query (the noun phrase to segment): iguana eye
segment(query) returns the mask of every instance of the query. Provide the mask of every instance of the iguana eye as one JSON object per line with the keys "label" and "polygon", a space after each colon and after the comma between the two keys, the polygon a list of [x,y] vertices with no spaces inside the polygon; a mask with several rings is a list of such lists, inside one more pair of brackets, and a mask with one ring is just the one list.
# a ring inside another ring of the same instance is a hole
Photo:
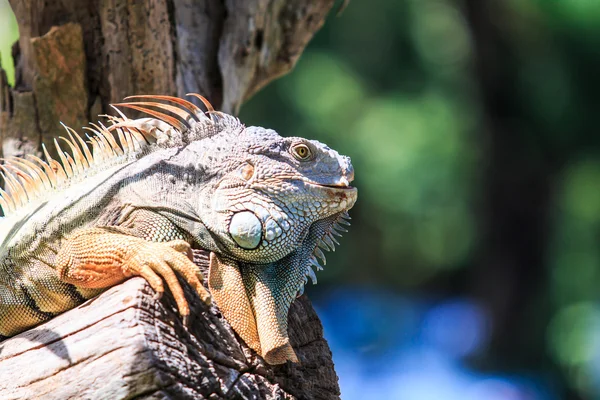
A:
{"label": "iguana eye", "polygon": [[301,161],[306,161],[310,159],[312,155],[312,153],[310,149],[307,145],[303,144],[300,144],[293,146],[291,150],[292,151],[292,155],[297,159]]}
{"label": "iguana eye", "polygon": [[240,167],[239,171],[240,177],[246,181],[248,181],[253,177],[254,173],[254,166],[248,162],[241,167]]}

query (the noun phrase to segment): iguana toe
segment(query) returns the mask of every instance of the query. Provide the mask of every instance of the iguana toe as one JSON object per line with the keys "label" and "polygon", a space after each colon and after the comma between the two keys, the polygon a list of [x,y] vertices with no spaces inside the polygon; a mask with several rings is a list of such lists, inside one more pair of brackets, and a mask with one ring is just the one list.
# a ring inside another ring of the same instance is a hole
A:
{"label": "iguana toe", "polygon": [[83,288],[101,288],[113,286],[132,276],[142,276],[156,292],[155,299],[161,299],[165,283],[173,295],[180,314],[186,321],[190,310],[182,288],[177,278],[176,273],[182,276],[196,291],[202,300],[207,304],[211,303],[210,295],[202,284],[202,275],[199,269],[190,259],[191,252],[189,244],[181,239],[168,242],[150,242],[140,238],[117,232],[111,229],[95,228],[76,232],[65,241],[57,256],[57,272],[63,281]]}

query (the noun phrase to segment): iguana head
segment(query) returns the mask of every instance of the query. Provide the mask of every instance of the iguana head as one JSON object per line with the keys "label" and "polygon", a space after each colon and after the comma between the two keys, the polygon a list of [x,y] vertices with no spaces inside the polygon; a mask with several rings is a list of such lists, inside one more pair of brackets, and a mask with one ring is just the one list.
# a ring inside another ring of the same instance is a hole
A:
{"label": "iguana head", "polygon": [[[357,190],[348,184],[354,179],[354,172],[349,158],[341,155],[320,142],[299,138],[283,138],[274,131],[257,127],[249,127],[236,134],[233,140],[222,138],[220,134],[214,137],[209,153],[220,154],[213,162],[221,172],[205,193],[210,197],[210,207],[203,207],[199,212],[206,226],[218,235],[227,255],[238,260],[254,263],[265,263],[279,260],[301,246],[311,225],[317,221],[350,209],[356,200]],[[207,144],[203,143],[201,148],[206,149]]]}
{"label": "iguana head", "polygon": [[[272,130],[259,127],[245,127],[234,117],[213,111],[209,104],[209,113],[201,113],[184,100],[161,96],[155,98],[180,104],[182,109],[160,103],[138,102],[125,105],[151,114],[163,122],[144,121],[145,127],[138,128],[148,131],[153,125],[169,135],[158,134],[158,144],[164,147],[182,147],[173,162],[192,165],[197,175],[196,179],[188,179],[195,188],[189,200],[192,208],[210,235],[196,235],[200,245],[212,251],[209,284],[212,296],[228,321],[245,342],[271,363],[281,363],[287,360],[298,361],[287,336],[287,314],[292,301],[302,292],[308,276],[316,283],[316,278],[311,266],[320,267],[316,257],[326,260],[321,249],[332,250],[348,216],[347,212],[356,202],[357,190],[349,185],[354,177],[354,171],[349,158],[317,141],[296,137],[284,138]],[[171,112],[185,121],[181,122],[160,112],[152,111],[148,106]]]}

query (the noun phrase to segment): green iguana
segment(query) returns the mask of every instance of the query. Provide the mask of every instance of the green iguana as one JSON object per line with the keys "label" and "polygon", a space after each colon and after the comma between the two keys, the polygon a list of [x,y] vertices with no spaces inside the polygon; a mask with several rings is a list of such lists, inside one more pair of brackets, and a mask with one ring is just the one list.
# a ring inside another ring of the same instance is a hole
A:
{"label": "green iguana", "polygon": [[[290,305],[303,289],[308,277],[317,282],[312,267],[321,268],[315,256],[326,260],[320,248],[332,250],[350,210],[357,198],[357,190],[349,185],[355,175],[350,160],[320,142],[295,137],[283,138],[274,131],[260,127],[245,127],[236,117],[215,111],[203,96],[195,95],[205,104],[207,112],[179,97],[158,96],[132,96],[139,101],[114,105],[133,108],[153,117],[130,120],[118,110],[120,117],[109,117],[108,124],[90,124],[87,145],[79,135],[66,126],[68,137],[55,142],[60,161],[53,159],[44,147],[46,162],[33,155],[6,160],[0,171],[6,190],[0,189],[0,204],[6,216],[0,218],[0,339],[13,336],[75,306],[132,276],[143,276],[160,298],[167,284],[186,323],[189,307],[175,273],[183,277],[207,303],[212,297],[231,326],[247,344],[271,364],[297,360],[287,335],[287,316]],[[211,251],[207,293],[199,269],[190,260],[190,245]],[[70,153],[59,147],[64,142]]]}

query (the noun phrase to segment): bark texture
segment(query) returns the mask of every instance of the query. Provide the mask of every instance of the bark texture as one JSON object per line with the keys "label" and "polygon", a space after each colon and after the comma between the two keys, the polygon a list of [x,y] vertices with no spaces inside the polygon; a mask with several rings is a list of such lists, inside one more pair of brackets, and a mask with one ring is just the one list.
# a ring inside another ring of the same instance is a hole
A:
{"label": "bark texture", "polygon": [[[190,325],[187,330],[183,327],[172,297],[167,293],[160,302],[153,299],[154,292],[142,278],[133,278],[76,308],[46,323],[0,343],[0,391],[3,399],[43,398],[48,399],[165,399],[339,399],[339,390],[329,348],[323,336],[322,326],[308,299],[304,295],[293,304],[289,315],[290,339],[301,363],[276,366],[267,365],[240,340],[214,306],[208,307],[186,286],[186,297],[192,300]],[[208,261],[204,252],[196,252],[196,262],[205,269]]]}
{"label": "bark texture", "polygon": [[16,86],[10,90],[0,72],[0,133],[5,157],[40,151],[41,143],[46,143],[64,132],[58,120],[76,129],[104,113],[111,113],[110,103],[117,102],[130,95],[155,93],[182,96],[190,92],[197,92],[208,98],[216,108],[229,113],[238,113],[241,103],[270,81],[290,70],[313,35],[322,25],[335,0],[100,0],[65,0],[59,1],[31,0],[10,0],[18,22],[20,37],[13,50],[16,67]]}
{"label": "bark texture", "polygon": [[[165,94],[183,97],[186,93],[197,92],[208,98],[216,108],[231,113],[238,113],[241,103],[270,81],[290,70],[313,35],[321,26],[335,0],[60,0],[9,0],[18,20],[20,38],[13,48],[16,76],[14,88],[8,86],[4,70],[0,74],[0,158],[40,153],[43,144],[47,145],[64,132],[59,121],[78,130],[100,114],[113,113],[109,104],[135,94]],[[293,304],[289,318],[290,340],[300,359],[300,365],[267,366],[241,342],[215,308],[209,309],[194,301],[192,327],[183,329],[169,296],[160,302],[153,301],[151,291],[141,279],[133,279],[74,310],[0,344],[0,392],[3,398],[211,398],[277,399],[282,398],[331,399],[340,397],[330,351],[324,339],[321,325],[308,300],[304,296]]]}

